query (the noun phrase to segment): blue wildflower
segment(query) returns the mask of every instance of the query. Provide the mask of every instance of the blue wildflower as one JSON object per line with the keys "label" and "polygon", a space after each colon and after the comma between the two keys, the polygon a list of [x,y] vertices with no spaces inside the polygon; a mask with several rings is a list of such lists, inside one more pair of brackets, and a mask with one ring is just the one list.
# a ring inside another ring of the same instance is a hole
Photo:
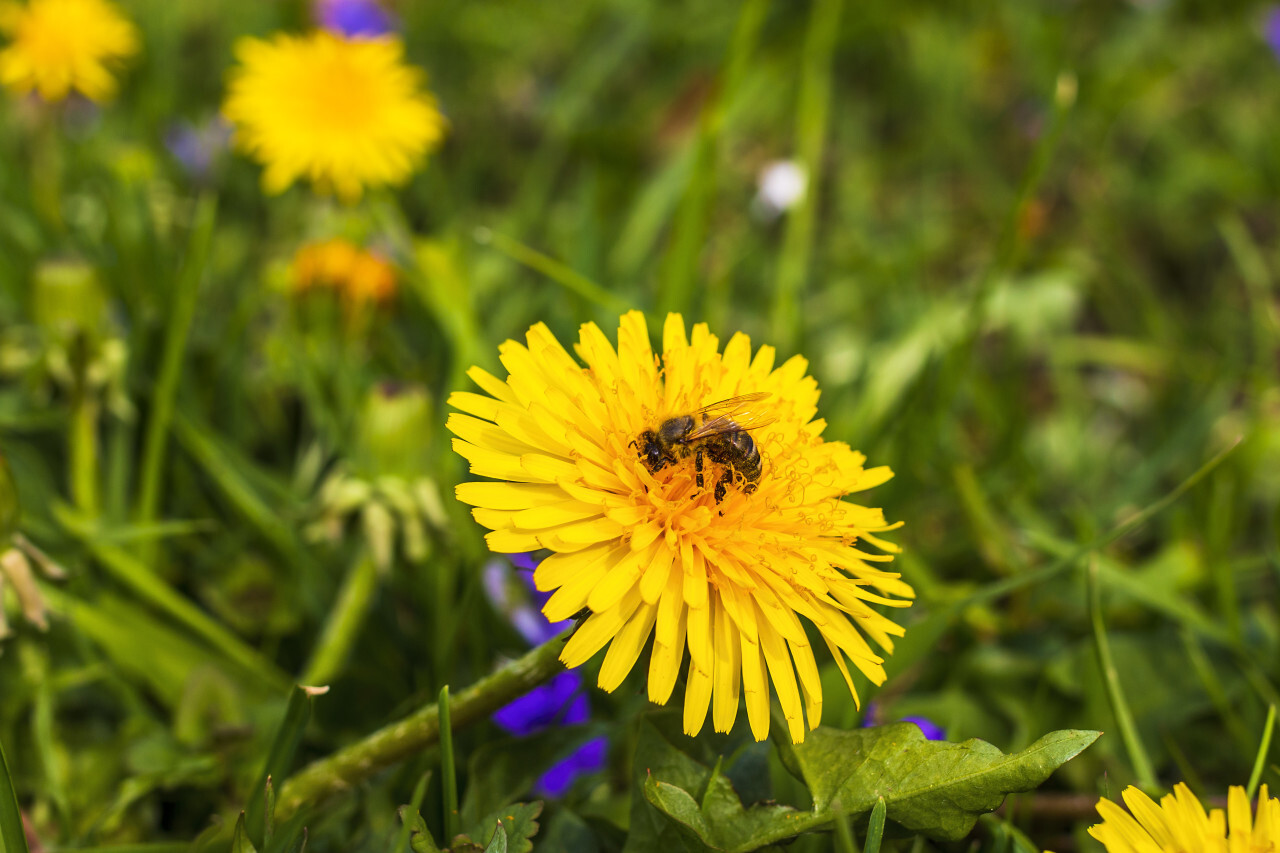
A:
{"label": "blue wildflower", "polygon": [[218,115],[199,124],[183,121],[174,122],[165,133],[165,145],[169,152],[194,180],[203,181],[210,176],[219,158],[228,148],[232,132],[230,124]]}
{"label": "blue wildflower", "polygon": [[554,725],[573,725],[585,722],[589,716],[589,706],[580,675],[575,671],[566,671],[497,710],[492,717],[495,723],[509,733],[521,737],[536,733]]}
{"label": "blue wildflower", "polygon": [[1267,12],[1263,20],[1263,37],[1273,53],[1280,59],[1280,6],[1272,6]]}
{"label": "blue wildflower", "polygon": [[[900,718],[900,722],[911,722],[921,729],[927,740],[946,740],[946,734],[945,729],[927,718],[922,716],[907,716]],[[873,727],[885,723],[881,709],[876,702],[870,702],[863,720],[863,727]]]}
{"label": "blue wildflower", "polygon": [[318,0],[316,7],[316,16],[321,26],[329,31],[350,37],[375,37],[385,35],[396,29],[395,22],[391,14],[375,0]]}
{"label": "blue wildflower", "polygon": [[602,770],[605,766],[608,743],[607,737],[600,736],[587,741],[567,757],[556,763],[543,774],[534,788],[541,797],[556,798],[564,796],[578,777]]}
{"label": "blue wildflower", "polygon": [[924,734],[927,740],[946,740],[946,734],[944,729],[928,719],[921,716],[908,716],[901,718],[901,722],[908,722],[913,723],[919,727]]}
{"label": "blue wildflower", "polygon": [[[504,559],[491,560],[483,569],[482,580],[486,594],[494,608],[505,616],[530,645],[538,645],[557,636],[572,624],[572,619],[550,624],[540,610],[550,595],[536,591],[531,576],[538,563],[529,554],[516,554]],[[555,726],[580,725],[589,719],[590,709],[582,678],[578,670],[569,670],[502,707],[491,716],[500,728],[517,737],[528,736]],[[578,777],[598,771],[604,767],[608,743],[606,737],[598,737],[588,741],[549,768],[534,786],[538,795],[550,798],[564,796]]]}

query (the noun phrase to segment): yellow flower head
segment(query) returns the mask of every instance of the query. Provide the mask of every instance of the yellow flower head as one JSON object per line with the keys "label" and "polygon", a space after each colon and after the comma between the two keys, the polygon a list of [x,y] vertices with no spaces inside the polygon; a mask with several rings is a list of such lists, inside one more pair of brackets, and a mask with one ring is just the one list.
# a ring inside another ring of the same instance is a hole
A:
{"label": "yellow flower head", "polygon": [[334,289],[351,305],[386,304],[394,298],[397,288],[395,268],[382,256],[362,249],[346,239],[335,238],[309,243],[298,249],[291,264],[289,280],[292,292],[301,293],[318,289]]}
{"label": "yellow flower head", "polygon": [[[815,418],[819,390],[798,355],[775,369],[773,347],[760,347],[753,357],[748,336],[736,333],[723,350],[703,323],[687,334],[680,315],[667,316],[661,359],[652,352],[644,315],[632,311],[621,318],[617,350],[595,324],[583,325],[576,351],[582,367],[541,323],[529,329],[525,345],[509,340],[499,349],[507,380],[473,367],[469,375],[485,393],[453,393],[448,426],[473,473],[498,481],[463,483],[456,491],[488,533],[494,552],[552,551],[533,574],[538,589],[554,592],[543,611],[553,623],[590,610],[560,656],[568,667],[580,666],[608,644],[599,677],[601,689],[618,688],[653,635],[648,671],[648,698],[663,705],[671,695],[688,646],[690,660],[684,702],[684,731],[697,734],[710,707],[715,730],[730,731],[743,694],[753,735],[762,741],[769,731],[770,677],[795,743],[820,721],[823,700],[818,668],[801,615],[821,634],[857,700],[844,655],[874,683],[884,682],[883,661],[866,639],[888,652],[903,630],[871,605],[907,606],[914,592],[898,575],[872,567],[892,557],[862,549],[864,541],[885,553],[899,550],[873,534],[890,529],[881,511],[843,501],[845,495],[875,486],[892,477],[887,467],[863,468],[864,455],[821,436],[826,423]],[[643,433],[689,413],[703,428],[716,418],[739,419],[752,431],[722,431],[704,439],[668,442],[659,464],[640,455],[653,447]],[[749,402],[701,413],[702,407],[746,395]]]}
{"label": "yellow flower head", "polygon": [[115,93],[116,84],[107,64],[136,53],[140,44],[136,28],[108,0],[32,0],[25,6],[9,3],[0,8],[0,28],[10,39],[10,44],[0,52],[0,82],[21,94],[35,91],[47,102],[61,101],[74,89],[93,101],[103,101]]}
{"label": "yellow flower head", "polygon": [[422,72],[403,62],[403,46],[396,37],[350,38],[320,30],[305,36],[278,34],[271,41],[243,38],[235,48],[240,64],[232,73],[222,113],[236,126],[235,143],[266,166],[262,181],[267,192],[279,194],[299,178],[308,178],[322,191],[332,190],[348,201],[359,197],[364,187],[404,182],[442,138],[446,124],[431,96],[421,88]]}
{"label": "yellow flower head", "polygon": [[1230,787],[1226,815],[1218,808],[1207,813],[1186,784],[1179,783],[1172,794],[1164,796],[1159,805],[1136,787],[1128,787],[1122,795],[1129,812],[1110,800],[1101,799],[1096,807],[1104,822],[1089,828],[1089,834],[1105,846],[1108,853],[1275,853],[1280,850],[1280,799],[1270,798],[1266,784],[1260,787],[1256,818],[1252,813],[1244,787]]}

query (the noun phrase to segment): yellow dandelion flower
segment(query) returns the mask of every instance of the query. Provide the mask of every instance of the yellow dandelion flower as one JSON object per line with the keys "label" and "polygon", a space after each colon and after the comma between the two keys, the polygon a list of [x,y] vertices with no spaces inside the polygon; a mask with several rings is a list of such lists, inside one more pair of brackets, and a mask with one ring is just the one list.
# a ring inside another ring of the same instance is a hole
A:
{"label": "yellow dandelion flower", "polygon": [[93,101],[102,101],[114,95],[116,82],[108,68],[111,63],[137,53],[139,38],[136,28],[108,0],[32,0],[25,6],[9,3],[0,8],[0,28],[10,39],[10,44],[0,52],[0,82],[19,93],[37,92],[46,102],[61,101],[74,89]]}
{"label": "yellow dandelion flower", "polygon": [[397,279],[395,268],[381,255],[360,248],[350,241],[341,237],[305,244],[297,250],[290,266],[289,281],[291,290],[297,294],[319,289],[332,289],[338,291],[346,301],[354,305],[385,304],[393,299],[397,290]]}
{"label": "yellow dandelion flower", "polygon": [[309,178],[320,191],[332,190],[348,201],[359,197],[364,187],[404,182],[442,138],[446,124],[430,94],[421,89],[422,72],[403,62],[403,45],[396,37],[348,38],[324,30],[301,36],[278,34],[271,41],[243,38],[235,48],[240,65],[233,71],[222,113],[235,125],[235,143],[265,165],[263,183],[267,193],[280,193],[300,178]]}
{"label": "yellow dandelion flower", "polygon": [[1159,804],[1135,787],[1126,788],[1122,796],[1130,811],[1105,798],[1098,802],[1097,809],[1104,822],[1089,828],[1088,832],[1111,853],[1275,853],[1280,850],[1280,799],[1270,797],[1266,784],[1260,787],[1256,817],[1252,812],[1244,787],[1234,786],[1229,789],[1227,811],[1213,809],[1207,814],[1199,801],[1185,784],[1179,783],[1172,794],[1164,796]]}
{"label": "yellow dandelion flower", "polygon": [[[583,325],[576,348],[582,367],[541,323],[529,329],[525,345],[511,340],[499,348],[506,381],[475,367],[468,374],[485,393],[455,392],[448,426],[472,473],[498,481],[462,483],[456,493],[485,528],[491,550],[508,553],[549,549],[533,576],[539,590],[553,592],[543,611],[552,623],[591,611],[563,649],[562,662],[578,667],[607,645],[598,682],[607,692],[619,687],[652,636],[647,696],[662,705],[670,698],[688,647],[689,662],[684,701],[684,730],[700,732],[710,707],[715,730],[730,731],[743,696],[751,729],[758,741],[768,734],[771,679],[794,743],[819,724],[823,702],[819,672],[802,617],[822,636],[857,700],[845,656],[875,684],[885,679],[881,658],[867,638],[887,652],[903,630],[872,605],[908,606],[914,591],[896,574],[874,567],[899,549],[874,534],[891,529],[881,510],[845,502],[843,496],[881,484],[893,475],[886,467],[864,468],[865,457],[844,443],[823,440],[824,421],[815,419],[819,390],[798,355],[774,368],[775,350],[765,345],[752,354],[748,336],[736,333],[720,353],[718,339],[701,323],[687,336],[683,319],[673,313],[665,322],[661,359],[652,352],[644,315],[633,311],[621,317],[617,350],[595,324]],[[690,413],[706,432],[715,418],[742,418],[750,433],[730,429],[706,439],[668,444],[660,464],[639,455],[651,441],[641,434]],[[745,395],[749,403],[699,414],[705,406]]]}
{"label": "yellow dandelion flower", "polygon": [[359,254],[347,280],[344,295],[348,300],[358,305],[369,303],[384,305],[392,300],[396,294],[397,284],[395,268],[383,257],[373,252],[366,251]]}

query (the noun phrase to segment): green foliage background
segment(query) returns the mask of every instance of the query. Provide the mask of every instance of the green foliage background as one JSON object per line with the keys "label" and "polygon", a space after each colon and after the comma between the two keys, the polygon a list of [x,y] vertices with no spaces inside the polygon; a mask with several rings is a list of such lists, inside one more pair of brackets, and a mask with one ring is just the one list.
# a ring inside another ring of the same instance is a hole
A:
{"label": "green foliage background", "polygon": [[[1262,39],[1262,5],[1200,2],[759,2],[400,3],[408,56],[425,70],[452,128],[444,147],[409,185],[343,209],[300,190],[262,197],[255,164],[228,153],[204,181],[186,174],[163,145],[175,120],[204,121],[216,113],[236,37],[307,25],[303,3],[133,1],[124,4],[145,39],[114,104],[67,109],[52,129],[29,101],[0,102],[0,438],[21,498],[21,532],[68,570],[65,582],[39,581],[54,613],[49,631],[37,631],[6,601],[14,631],[0,653],[0,731],[20,804],[49,850],[156,842],[112,849],[184,850],[217,817],[216,849],[226,849],[237,813],[258,796],[257,779],[345,577],[361,577],[371,610],[327,696],[316,698],[290,770],[477,679],[523,645],[481,592],[482,533],[450,494],[465,472],[444,434],[445,398],[472,363],[495,367],[497,343],[543,320],[565,341],[590,319],[612,331],[621,308],[640,307],[655,325],[668,308],[811,359],[831,437],[847,440],[898,475],[870,497],[904,526],[899,568],[920,593],[883,688],[864,687],[879,722],[926,715],[958,742],[975,736],[1013,753],[1054,729],[1101,729],[1106,736],[1005,813],[1042,846],[1082,844],[1094,800],[1142,778],[1141,761],[1122,740],[1097,660],[1086,582],[1092,564],[1118,683],[1157,781],[1214,796],[1248,780],[1280,674],[1276,511],[1280,488],[1280,393],[1277,389],[1280,64]],[[619,850],[642,779],[633,760],[646,704],[634,675],[615,695],[592,693],[593,723],[512,746],[487,722],[460,729],[454,739],[466,826],[526,793],[535,771],[592,734],[610,736],[610,766],[543,810],[539,849]],[[83,404],[38,355],[62,344],[44,323],[33,283],[44,261],[88,261],[108,297],[89,338],[125,344],[117,393],[85,427]],[[331,306],[290,304],[283,269],[302,240],[337,233],[382,239],[403,269],[397,305],[355,329]],[[438,752],[427,750],[311,816],[308,850],[389,850],[401,833],[396,807],[413,799],[437,839],[443,826]],[[426,552],[406,554],[398,512],[338,518],[320,485],[337,469],[367,480],[397,474],[437,496],[418,512]],[[808,795],[772,750],[738,731],[679,748],[721,756],[743,804],[768,799],[805,809]],[[788,157],[810,158],[810,191],[802,208],[770,221],[753,201],[763,166]],[[152,514],[140,511],[149,423],[169,403]],[[855,729],[865,719],[828,666],[826,724]],[[374,391],[387,380],[424,390],[424,408],[398,417]],[[371,574],[369,541],[397,529],[391,571]],[[1170,502],[1161,501],[1233,443],[1234,451]],[[982,844],[1007,843],[1007,826],[982,823]],[[792,850],[828,850],[832,835],[803,837]],[[1280,786],[1273,749],[1261,780]]]}

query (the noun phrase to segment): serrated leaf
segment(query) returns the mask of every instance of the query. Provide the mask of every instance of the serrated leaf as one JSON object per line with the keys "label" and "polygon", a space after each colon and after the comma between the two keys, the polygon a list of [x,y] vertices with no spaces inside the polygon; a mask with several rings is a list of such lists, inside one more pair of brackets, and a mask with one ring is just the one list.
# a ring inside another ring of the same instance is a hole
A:
{"label": "serrated leaf", "polygon": [[[980,815],[996,808],[1007,793],[1030,790],[1044,781],[1052,771],[1093,742],[1100,733],[1071,731],[1048,734],[1026,750],[1007,756],[986,742],[972,740],[957,744],[926,740],[918,727],[906,722],[877,728],[846,731],[818,728],[800,746],[782,746],[783,761],[809,786],[815,808],[808,813],[770,803],[745,808],[727,780],[679,753],[665,756],[667,765],[681,781],[664,778],[665,770],[652,772],[643,785],[645,798],[681,830],[683,849],[747,853],[809,831],[829,829],[838,813],[858,821],[865,820],[882,796],[887,807],[888,818],[909,831],[953,841],[966,836]],[[642,729],[641,742],[658,755],[651,738],[662,740],[659,733]],[[643,849],[672,849],[665,837],[664,846]]]}
{"label": "serrated leaf", "polygon": [[646,799],[685,829],[690,841],[698,844],[697,849],[719,851],[750,851],[798,834],[815,825],[814,816],[789,807],[774,804],[758,805],[746,810],[727,779],[717,774],[710,782],[703,803],[699,804],[689,792],[677,786],[656,780],[652,775],[646,780],[644,790]]}
{"label": "serrated leaf", "polygon": [[820,727],[808,736],[804,743],[791,748],[791,760],[813,796],[815,813],[829,812],[835,804],[850,816],[869,814],[879,796],[885,797],[889,819],[909,830],[943,840],[958,840],[970,832],[978,816],[996,809],[1007,794],[1035,789],[1056,769],[1095,741],[1101,732],[1072,730],[1049,733],[1021,752],[1006,755],[990,744],[974,738],[958,744],[927,740],[919,728],[909,723],[897,723],[879,727],[844,731]]}
{"label": "serrated leaf", "polygon": [[541,800],[530,803],[519,803],[508,805],[489,814],[479,821],[469,830],[455,839],[453,850],[480,850],[484,841],[478,842],[472,839],[489,839],[488,846],[483,848],[487,852],[494,843],[495,830],[503,836],[501,849],[510,853],[529,853],[533,847],[531,839],[539,830],[538,819],[543,807]]}
{"label": "serrated leaf", "polygon": [[409,828],[409,846],[413,853],[440,853],[440,849],[436,845],[433,837],[417,808],[406,805],[399,808],[398,813],[402,823]]}
{"label": "serrated leaf", "polygon": [[674,851],[699,851],[707,849],[703,844],[691,842],[687,833],[666,818],[660,806],[646,798],[646,786],[650,778],[687,791],[700,791],[711,776],[710,769],[674,747],[648,717],[641,720],[633,764],[630,817],[631,821],[623,853],[646,853],[653,850]]}
{"label": "serrated leaf", "polygon": [[493,837],[485,849],[483,853],[508,853],[507,834],[500,820],[496,825],[495,831]]}

